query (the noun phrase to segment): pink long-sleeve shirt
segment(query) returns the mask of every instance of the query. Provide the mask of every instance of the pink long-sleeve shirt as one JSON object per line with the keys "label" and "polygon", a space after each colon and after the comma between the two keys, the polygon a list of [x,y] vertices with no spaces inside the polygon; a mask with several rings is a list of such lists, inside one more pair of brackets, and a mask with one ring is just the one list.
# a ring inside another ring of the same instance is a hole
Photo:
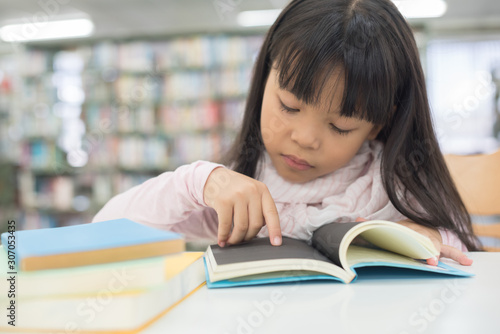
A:
{"label": "pink long-sleeve shirt", "polygon": [[[256,179],[266,184],[275,202],[279,215],[282,235],[309,241],[314,231],[321,226],[332,221],[340,223],[354,221],[359,217],[371,220],[377,219],[398,221],[406,219],[391,203],[382,184],[380,168],[382,144],[375,141],[366,141],[355,156],[347,165],[332,173],[303,184],[290,183],[279,176],[266,153],[260,162]],[[184,234],[187,240],[206,239],[216,241],[218,222],[215,210],[207,206],[203,197],[204,187],[208,177],[215,168],[225,166],[205,161],[198,161],[178,168],[174,171],[164,173],[113,197],[94,217],[93,222],[122,218],[127,218],[143,224]],[[454,233],[440,229],[443,243],[464,251],[468,250]],[[267,230],[264,226],[257,236],[268,236]]]}

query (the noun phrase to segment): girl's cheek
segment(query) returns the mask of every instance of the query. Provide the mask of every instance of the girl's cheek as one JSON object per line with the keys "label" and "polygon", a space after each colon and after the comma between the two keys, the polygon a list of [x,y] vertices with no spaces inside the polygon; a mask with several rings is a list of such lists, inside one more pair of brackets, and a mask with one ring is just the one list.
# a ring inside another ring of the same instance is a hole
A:
{"label": "girl's cheek", "polygon": [[262,120],[262,128],[264,131],[264,127],[268,131],[270,131],[275,134],[282,134],[291,124],[291,120],[278,110],[278,113],[277,111],[266,113],[262,115],[263,119]]}

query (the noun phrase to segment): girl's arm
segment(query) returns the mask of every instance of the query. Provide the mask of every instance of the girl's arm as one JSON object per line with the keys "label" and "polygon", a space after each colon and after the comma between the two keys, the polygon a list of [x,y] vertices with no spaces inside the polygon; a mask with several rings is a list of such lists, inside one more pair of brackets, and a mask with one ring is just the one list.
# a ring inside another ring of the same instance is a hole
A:
{"label": "girl's arm", "polygon": [[281,244],[281,233],[278,213],[273,200],[267,188],[262,182],[225,168],[221,165],[202,161],[180,167],[173,172],[166,172],[112,198],[94,217],[93,222],[122,218],[127,218],[142,224],[173,231],[183,233],[188,241],[195,239],[217,239],[220,246],[236,243],[253,238],[265,224],[269,231],[271,243],[276,246]]}
{"label": "girl's arm", "polygon": [[217,216],[205,203],[203,197],[203,189],[208,177],[214,169],[222,165],[203,161],[197,161],[191,164],[182,166],[171,172],[166,172],[126,191],[110,199],[93,219],[93,222],[123,218],[127,218],[140,223],[162,229],[174,230],[191,236],[212,238],[217,235]]}
{"label": "girl's arm", "polygon": [[463,252],[467,252],[468,250],[459,238],[452,232],[444,229],[440,229],[437,231],[439,231],[442,242],[443,245],[447,245],[455,248]]}

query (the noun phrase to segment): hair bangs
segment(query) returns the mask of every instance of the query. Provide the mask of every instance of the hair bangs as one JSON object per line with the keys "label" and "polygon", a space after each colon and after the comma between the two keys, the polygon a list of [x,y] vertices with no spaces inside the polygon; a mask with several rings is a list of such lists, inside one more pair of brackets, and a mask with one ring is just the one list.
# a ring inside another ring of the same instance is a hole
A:
{"label": "hair bangs", "polygon": [[345,23],[343,55],[345,76],[345,87],[342,114],[347,117],[354,116],[375,124],[387,124],[393,113],[399,84],[397,72],[397,56],[386,51],[394,48],[390,39],[385,37],[380,30],[381,26],[374,21],[373,11],[358,9],[351,13],[351,17]]}
{"label": "hair bangs", "polygon": [[[300,10],[296,7],[297,11],[288,12],[276,30],[275,35],[270,44],[269,54],[272,66],[278,70],[278,79],[280,87],[287,90],[293,94],[300,100],[307,104],[315,105],[319,103],[323,91],[331,79],[332,75],[338,75],[339,69],[343,68],[342,57],[342,46],[340,36],[336,36],[341,20],[335,12],[324,16],[319,21],[314,11]],[[318,4],[321,6],[331,6],[328,2]],[[324,12],[328,12],[325,7]]]}
{"label": "hair bangs", "polygon": [[367,71],[361,71],[359,64],[362,60],[358,60],[351,58],[345,62],[344,74],[344,94],[340,114],[345,117],[353,117],[361,119],[374,124],[382,125],[387,124],[393,113],[395,104],[394,98],[394,94],[386,90],[384,87],[392,83],[385,82],[385,77],[372,68],[364,69]]}
{"label": "hair bangs", "polygon": [[[321,96],[331,77],[342,67],[340,60],[320,59],[324,51],[320,50],[305,50],[299,47],[294,47],[292,43],[288,45],[287,50],[282,50],[274,60],[273,65],[278,70],[278,82],[281,88],[286,90],[292,93],[300,100],[307,104],[316,105],[321,102]],[[318,59],[313,61],[310,59]]]}

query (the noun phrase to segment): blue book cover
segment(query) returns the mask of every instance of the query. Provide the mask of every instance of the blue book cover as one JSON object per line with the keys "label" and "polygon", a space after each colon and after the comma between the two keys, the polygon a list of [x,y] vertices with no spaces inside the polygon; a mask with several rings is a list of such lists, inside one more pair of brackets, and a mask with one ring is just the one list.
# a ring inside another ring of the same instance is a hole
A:
{"label": "blue book cover", "polygon": [[157,229],[140,224],[124,218],[119,219],[79,225],[50,228],[17,231],[13,233],[6,232],[1,235],[1,239],[4,249],[14,251],[16,258],[16,264],[20,270],[38,270],[110,262],[156,256],[179,252],[185,250],[184,238],[181,234]]}

